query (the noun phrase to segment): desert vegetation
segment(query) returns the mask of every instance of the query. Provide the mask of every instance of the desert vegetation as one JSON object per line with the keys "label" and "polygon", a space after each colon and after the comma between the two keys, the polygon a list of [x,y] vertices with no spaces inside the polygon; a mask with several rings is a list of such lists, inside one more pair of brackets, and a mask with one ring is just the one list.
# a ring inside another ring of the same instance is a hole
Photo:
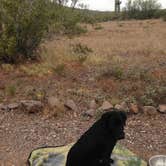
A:
{"label": "desert vegetation", "polygon": [[[138,107],[138,114],[130,117],[128,122],[126,142],[121,142],[144,159],[147,160],[153,155],[159,153],[165,153],[164,141],[165,125],[165,114],[156,113],[155,116],[145,116],[143,112],[143,106],[149,106],[155,108],[162,104],[166,104],[166,21],[166,14],[165,9],[161,9],[159,3],[154,0],[140,1],[136,0],[132,2],[129,0],[125,8],[118,14],[111,12],[107,12],[91,11],[87,9],[76,9],[75,6],[80,1],[72,1],[70,9],[65,5],[67,1],[30,0],[0,0],[0,108],[0,140],[0,155],[3,151],[3,163],[8,166],[14,164],[19,165],[23,165],[28,155],[33,148],[43,145],[57,145],[69,143],[73,141],[95,120],[104,112],[98,111],[103,102],[108,101],[114,106],[124,103],[135,105]],[[92,101],[96,102],[95,110],[97,110],[95,116],[88,118],[84,116]],[[37,112],[30,110],[26,110],[27,103],[31,106],[35,103],[39,108]],[[66,109],[62,103],[67,105],[71,105],[74,111]],[[19,104],[17,103],[22,103],[20,109],[15,109]],[[58,106],[56,109],[49,105]],[[59,99],[51,103],[54,98]],[[48,102],[51,96],[50,103]]]}
{"label": "desert vegetation", "polygon": [[[38,53],[38,47],[45,37],[49,37],[55,34],[66,34],[70,36],[77,34],[84,33],[87,31],[86,26],[80,26],[80,23],[87,23],[94,24],[98,22],[113,20],[118,19],[122,20],[125,19],[145,19],[158,18],[162,17],[165,21],[165,10],[161,10],[161,5],[155,0],[140,0],[142,1],[136,0],[132,1],[128,0],[125,7],[120,14],[116,14],[113,12],[98,12],[78,9],[74,9],[76,5],[79,1],[71,1],[71,8],[65,7],[63,5],[67,4],[68,1],[54,1],[44,0],[22,1],[18,0],[14,1],[8,0],[1,0],[0,15],[0,37],[1,35],[0,44],[0,61],[7,63],[18,63],[23,60],[28,59],[28,60],[39,59],[40,57]],[[95,26],[95,30],[100,29],[103,27]],[[79,5],[83,8],[85,7],[82,4]]]}

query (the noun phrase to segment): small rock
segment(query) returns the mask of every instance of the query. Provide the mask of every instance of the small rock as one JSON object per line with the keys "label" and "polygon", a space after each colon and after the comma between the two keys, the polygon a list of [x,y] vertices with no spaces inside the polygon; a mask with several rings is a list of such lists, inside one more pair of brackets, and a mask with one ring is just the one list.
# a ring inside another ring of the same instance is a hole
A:
{"label": "small rock", "polygon": [[8,105],[7,106],[9,110],[11,110],[18,109],[20,105],[19,103],[12,103]]}
{"label": "small rock", "polygon": [[166,104],[161,104],[160,106],[159,104],[158,111],[161,113],[165,113],[166,115]]}
{"label": "small rock", "polygon": [[138,105],[136,104],[131,103],[130,106],[130,112],[135,113],[133,114],[137,114],[139,111]]}
{"label": "small rock", "polygon": [[0,110],[8,111],[8,106],[3,104],[0,104]]}
{"label": "small rock", "polygon": [[123,110],[127,112],[129,112],[129,108],[127,103],[125,102],[123,102],[119,105],[121,105],[122,109]]}
{"label": "small rock", "polygon": [[77,106],[73,100],[67,100],[65,104],[65,108],[66,107],[71,110],[75,111],[79,111],[78,110]]}
{"label": "small rock", "polygon": [[144,114],[149,115],[156,115],[157,113],[157,109],[155,107],[151,106],[144,106],[143,109]]}
{"label": "small rock", "polygon": [[104,101],[102,105],[99,109],[100,110],[106,111],[114,107],[113,106],[113,105],[107,101]]}
{"label": "small rock", "polygon": [[90,109],[96,109],[97,108],[97,104],[95,100],[92,100],[90,103]]}
{"label": "small rock", "polygon": [[119,110],[123,109],[122,108],[120,104],[116,104],[114,108]]}
{"label": "small rock", "polygon": [[34,100],[24,100],[20,102],[21,104],[21,108],[29,113],[35,113],[40,111],[43,110],[43,106],[42,102]]}
{"label": "small rock", "polygon": [[96,110],[92,109],[87,110],[84,114],[83,112],[83,116],[94,117],[96,112]]}
{"label": "small rock", "polygon": [[49,97],[48,100],[48,106],[51,108],[56,108],[62,110],[64,110],[64,106],[63,103],[62,103],[55,97]]}
{"label": "small rock", "polygon": [[129,108],[127,103],[125,102],[120,103],[122,104],[116,104],[115,107],[116,109],[126,111],[124,112],[129,112]]}

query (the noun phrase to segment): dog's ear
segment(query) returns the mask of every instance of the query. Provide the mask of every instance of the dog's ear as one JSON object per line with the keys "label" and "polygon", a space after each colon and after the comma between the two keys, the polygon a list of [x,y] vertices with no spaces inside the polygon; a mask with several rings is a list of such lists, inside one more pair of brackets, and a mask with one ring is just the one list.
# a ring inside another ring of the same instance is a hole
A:
{"label": "dog's ear", "polygon": [[110,129],[114,128],[115,126],[119,126],[123,124],[124,126],[126,123],[127,116],[125,112],[123,111],[112,110],[112,111],[104,113],[101,118],[104,122],[106,127]]}
{"label": "dog's ear", "polygon": [[111,125],[110,123],[113,123],[114,119],[114,117],[115,111],[110,111],[112,112],[107,112],[102,115],[101,119],[103,122],[106,129],[111,130],[114,125],[113,124]]}
{"label": "dog's ear", "polygon": [[101,118],[103,120],[107,120],[112,116],[112,112],[107,112],[103,114]]}

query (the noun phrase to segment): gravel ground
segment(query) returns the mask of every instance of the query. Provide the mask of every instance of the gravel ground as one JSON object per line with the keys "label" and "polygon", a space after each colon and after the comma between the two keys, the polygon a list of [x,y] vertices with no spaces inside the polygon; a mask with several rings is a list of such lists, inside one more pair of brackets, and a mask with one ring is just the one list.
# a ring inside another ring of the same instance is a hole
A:
{"label": "gravel ground", "polygon": [[[20,111],[6,112],[0,111],[0,165],[5,166],[21,166],[26,165],[27,158],[32,150],[39,147],[46,146],[57,146],[67,144],[77,140],[93,123],[96,120],[94,119],[87,120],[78,114],[76,115],[68,111],[63,117],[48,119],[43,118],[43,114],[26,114]],[[152,155],[161,154],[166,154],[166,115],[159,114],[154,117],[145,116],[141,114],[136,115],[131,115],[129,116],[126,128],[126,139],[120,142],[139,156],[146,160],[148,160]]]}

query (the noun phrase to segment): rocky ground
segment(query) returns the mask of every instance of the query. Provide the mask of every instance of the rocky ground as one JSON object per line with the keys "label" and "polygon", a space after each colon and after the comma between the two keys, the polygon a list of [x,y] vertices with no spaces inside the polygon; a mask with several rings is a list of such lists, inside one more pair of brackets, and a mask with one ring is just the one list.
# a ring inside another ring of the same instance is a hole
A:
{"label": "rocky ground", "polygon": [[[21,166],[26,165],[26,162],[31,151],[36,148],[44,146],[55,146],[64,145],[76,141],[92,124],[95,120],[95,118],[88,119],[84,117],[78,113],[73,113],[73,111],[68,111],[62,116],[58,118],[52,118],[46,119],[41,113],[33,114],[24,113],[20,110],[16,110],[9,112],[1,111],[0,114],[0,162],[2,166]],[[153,155],[162,154],[166,154],[166,141],[165,137],[166,133],[166,125],[164,125],[166,120],[166,115],[162,114],[157,114],[154,116],[146,116],[140,113],[136,115],[129,115],[126,128],[126,139],[120,142],[139,156],[146,160],[147,160]]]}

